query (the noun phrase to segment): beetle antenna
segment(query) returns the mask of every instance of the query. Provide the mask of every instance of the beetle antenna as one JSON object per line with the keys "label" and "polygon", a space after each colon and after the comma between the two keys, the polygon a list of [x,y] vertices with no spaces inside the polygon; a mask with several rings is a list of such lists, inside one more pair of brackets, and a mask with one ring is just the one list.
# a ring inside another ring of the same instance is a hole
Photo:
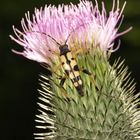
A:
{"label": "beetle antenna", "polygon": [[55,40],[57,39],[55,39],[51,36],[43,32],[35,31],[31,31],[33,32],[46,35],[47,36],[53,40],[57,45],[61,46],[61,44],[60,43]]}
{"label": "beetle antenna", "polygon": [[71,35],[72,31],[70,34],[69,32],[69,36],[68,34],[66,41],[65,39],[65,44],[66,44],[68,40]]}
{"label": "beetle antenna", "polygon": [[56,41],[57,40],[52,37],[53,36],[47,35],[49,37],[54,41],[58,44],[57,45],[61,46],[61,44]]}
{"label": "beetle antenna", "polygon": [[72,26],[72,30],[67,37],[66,42],[65,40],[65,44],[66,44],[72,33],[76,32],[76,30],[80,28],[82,26],[84,26],[84,24],[88,24],[89,23],[84,23],[80,25],[74,29]]}

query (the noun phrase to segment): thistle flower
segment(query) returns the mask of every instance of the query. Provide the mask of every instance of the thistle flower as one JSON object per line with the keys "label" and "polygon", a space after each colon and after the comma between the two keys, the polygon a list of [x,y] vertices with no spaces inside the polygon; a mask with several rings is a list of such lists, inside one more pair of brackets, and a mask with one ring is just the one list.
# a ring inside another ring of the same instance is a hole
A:
{"label": "thistle flower", "polygon": [[[113,0],[113,5],[111,11],[107,14],[104,3],[102,1],[102,11],[99,10],[97,0],[95,6],[90,1],[82,1],[77,5],[69,4],[71,5],[60,5],[57,7],[49,5],[39,9],[35,9],[35,14],[31,17],[29,13],[25,14],[25,19],[22,19],[21,24],[24,31],[20,31],[14,27],[12,27],[17,37],[9,36],[17,43],[24,47],[23,52],[18,52],[14,50],[15,53],[22,55],[29,59],[49,65],[48,69],[52,72],[52,76],[40,75],[40,82],[43,90],[39,90],[40,95],[38,104],[39,106],[39,113],[36,120],[38,124],[35,126],[43,131],[35,134],[37,139],[54,139],[61,140],[72,139],[76,140],[78,139],[97,140],[101,139],[110,140],[121,140],[128,139],[130,140],[139,139],[140,129],[140,112],[136,107],[139,103],[138,95],[133,95],[136,86],[130,78],[126,68],[123,67],[123,62],[116,61],[112,67],[108,62],[110,52],[116,51],[120,44],[114,49],[114,40],[120,36],[131,30],[132,27],[120,33],[118,31],[123,19],[122,13],[127,2],[125,2],[121,9],[119,6],[119,0],[117,2],[117,6],[115,0]],[[80,92],[82,91],[84,96],[82,97],[77,94],[76,85],[74,80],[75,76],[79,70],[77,81],[77,84],[79,81],[83,84],[80,88]],[[57,64],[61,64],[61,68],[56,68]],[[66,53],[65,51],[65,47],[68,47]],[[81,71],[80,72],[80,68],[85,70]],[[71,77],[71,70],[73,75]]]}
{"label": "thistle flower", "polygon": [[[103,2],[102,5],[102,12],[99,11],[97,0],[95,6],[93,6],[92,2],[86,1],[81,1],[77,6],[72,4],[68,5],[60,5],[57,7],[49,5],[39,9],[35,9],[35,13],[32,17],[32,22],[29,12],[25,15],[26,19],[22,19],[21,24],[24,31],[20,31],[14,27],[13,28],[17,38],[10,36],[11,38],[19,44],[24,47],[24,52],[15,52],[22,55],[32,60],[45,63],[50,64],[50,60],[55,61],[56,56],[54,52],[59,53],[59,47],[50,37],[46,36],[49,35],[55,39],[55,40],[61,44],[65,44],[64,43],[69,35],[70,35],[67,43],[69,47],[76,47],[73,43],[78,42],[81,47],[87,47],[92,45],[95,48],[99,46],[102,50],[106,51],[113,47],[115,38],[129,31],[131,28],[121,33],[117,33],[119,28],[117,25],[122,17],[121,18],[126,2],[120,11],[119,4],[119,0],[115,9],[115,0],[114,0],[112,9],[107,17],[105,7]],[[85,43],[88,42],[88,45]]]}

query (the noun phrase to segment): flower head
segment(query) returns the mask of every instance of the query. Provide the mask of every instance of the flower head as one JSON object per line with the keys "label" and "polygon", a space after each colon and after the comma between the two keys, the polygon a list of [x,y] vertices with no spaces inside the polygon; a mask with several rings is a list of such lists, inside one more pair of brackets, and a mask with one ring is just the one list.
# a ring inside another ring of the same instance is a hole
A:
{"label": "flower head", "polygon": [[14,27],[12,27],[17,37],[9,36],[19,44],[24,47],[24,52],[13,51],[24,56],[29,59],[50,64],[50,62],[56,60],[56,53],[59,53],[59,46],[57,42],[62,45],[66,42],[69,47],[75,47],[74,43],[77,42],[82,47],[87,47],[86,42],[88,42],[88,46],[96,47],[99,46],[101,50],[106,51],[113,47],[115,38],[129,31],[131,28],[121,33],[117,33],[119,28],[117,25],[121,21],[122,17],[122,13],[124,9],[126,2],[120,10],[119,5],[119,0],[117,2],[117,7],[115,4],[115,0],[114,0],[112,9],[107,16],[107,14],[105,7],[103,2],[102,4],[102,10],[99,12],[97,0],[95,6],[91,2],[87,1],[82,1],[77,5],[69,4],[71,5],[60,5],[57,7],[49,5],[39,9],[35,9],[35,12],[31,19],[29,12],[25,15],[25,19],[22,19],[21,24],[24,31],[20,31]]}

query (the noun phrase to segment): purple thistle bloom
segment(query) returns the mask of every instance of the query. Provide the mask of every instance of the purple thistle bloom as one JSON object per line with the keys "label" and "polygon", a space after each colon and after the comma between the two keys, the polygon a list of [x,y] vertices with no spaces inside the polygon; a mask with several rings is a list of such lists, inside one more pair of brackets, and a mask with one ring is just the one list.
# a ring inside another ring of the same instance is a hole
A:
{"label": "purple thistle bloom", "polygon": [[[49,5],[39,9],[35,9],[35,14],[31,17],[29,13],[25,14],[25,19],[22,19],[21,24],[24,31],[20,31],[14,27],[13,28],[16,37],[10,36],[13,40],[19,44],[24,47],[24,51],[20,52],[14,51],[18,54],[22,55],[29,59],[44,63],[51,64],[51,61],[56,61],[57,57],[56,53],[59,53],[59,47],[57,43],[51,38],[53,38],[60,44],[64,44],[68,37],[67,44],[71,47],[80,47],[93,47],[97,47],[97,46],[101,48],[101,50],[106,51],[112,48],[114,44],[114,40],[119,36],[129,31],[131,27],[127,30],[121,33],[117,33],[119,28],[118,24],[123,18],[122,13],[124,9],[126,1],[121,9],[119,7],[119,0],[117,2],[117,6],[115,0],[113,0],[112,10],[107,15],[105,7],[102,1],[102,10],[99,12],[97,0],[95,6],[91,2],[87,1],[82,1],[77,5],[69,4],[71,5],[66,5],[62,4],[57,7]],[[115,49],[111,51],[115,51]],[[70,36],[68,39],[69,34]]]}

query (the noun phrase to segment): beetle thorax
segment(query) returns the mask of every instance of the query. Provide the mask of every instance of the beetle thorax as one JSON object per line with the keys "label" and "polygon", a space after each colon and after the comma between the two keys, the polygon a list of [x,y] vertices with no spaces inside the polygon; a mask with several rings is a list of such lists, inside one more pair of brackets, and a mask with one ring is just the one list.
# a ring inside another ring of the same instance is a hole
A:
{"label": "beetle thorax", "polygon": [[64,55],[68,53],[69,51],[70,53],[70,51],[67,44],[65,44],[59,47],[60,51],[60,55]]}

